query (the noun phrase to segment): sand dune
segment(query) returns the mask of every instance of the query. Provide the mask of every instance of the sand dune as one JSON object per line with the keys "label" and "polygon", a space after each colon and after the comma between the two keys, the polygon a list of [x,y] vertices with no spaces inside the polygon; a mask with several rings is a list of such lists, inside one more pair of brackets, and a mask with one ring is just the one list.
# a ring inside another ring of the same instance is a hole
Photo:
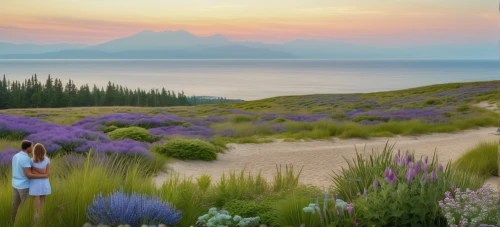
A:
{"label": "sand dune", "polygon": [[[223,172],[239,171],[245,167],[249,171],[256,173],[261,170],[264,177],[272,179],[276,171],[276,164],[292,164],[298,168],[303,167],[301,178],[302,183],[314,185],[321,187],[327,187],[331,185],[329,174],[347,166],[343,157],[350,159],[355,156],[355,146],[359,151],[363,151],[366,144],[366,151],[383,149],[387,141],[391,144],[395,144],[395,149],[415,151],[416,155],[431,156],[436,150],[443,165],[450,160],[454,160],[467,150],[473,147],[482,141],[491,141],[498,140],[499,136],[493,134],[498,128],[482,128],[477,130],[472,130],[454,134],[437,134],[409,137],[378,138],[366,140],[358,139],[350,139],[344,140],[336,139],[330,141],[296,142],[278,142],[267,144],[230,144],[231,149],[225,153],[218,156],[218,160],[212,162],[196,161],[176,161],[169,164],[173,171],[182,175],[196,177],[205,173],[210,175],[215,179],[219,179]],[[155,182],[159,185],[169,176],[164,173],[155,178]]]}

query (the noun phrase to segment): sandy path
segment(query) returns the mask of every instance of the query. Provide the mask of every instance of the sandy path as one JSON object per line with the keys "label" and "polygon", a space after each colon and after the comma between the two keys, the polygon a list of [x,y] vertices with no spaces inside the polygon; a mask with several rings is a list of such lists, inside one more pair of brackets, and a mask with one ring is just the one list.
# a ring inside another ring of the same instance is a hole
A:
{"label": "sandy path", "polygon": [[[350,139],[344,140],[336,139],[332,141],[294,142],[279,142],[267,144],[231,144],[232,149],[218,156],[218,160],[212,162],[196,161],[176,161],[168,165],[175,171],[186,176],[199,176],[204,173],[211,175],[215,180],[220,179],[223,172],[239,171],[246,166],[247,171],[255,172],[261,170],[264,177],[272,179],[276,171],[276,164],[292,164],[296,167],[303,167],[300,182],[327,188],[331,183],[328,175],[342,167],[346,167],[346,163],[343,157],[350,159],[355,156],[355,145],[359,151],[363,151],[365,144],[368,152],[374,149],[382,150],[387,141],[386,137],[366,140],[358,139]],[[412,137],[399,137],[389,138],[389,143],[394,144],[396,149],[415,151],[416,155],[423,155],[432,156],[436,148],[442,164],[457,158],[463,153],[483,141],[491,141],[498,140],[499,136],[493,134],[498,128],[483,128],[476,130],[472,130],[454,134],[437,134]],[[154,181],[159,185],[167,178],[168,174],[160,174]]]}

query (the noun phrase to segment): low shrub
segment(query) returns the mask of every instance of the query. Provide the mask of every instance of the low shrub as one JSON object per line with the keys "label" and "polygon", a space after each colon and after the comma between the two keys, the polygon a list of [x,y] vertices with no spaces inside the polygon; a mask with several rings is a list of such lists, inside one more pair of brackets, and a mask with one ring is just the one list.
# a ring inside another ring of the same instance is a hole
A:
{"label": "low shrub", "polygon": [[256,117],[255,116],[239,115],[235,115],[237,116],[233,116],[231,120],[232,122],[237,123],[248,122],[256,120]]}
{"label": "low shrub", "polygon": [[443,101],[441,99],[437,98],[429,98],[425,100],[424,99],[424,103],[427,105],[437,105],[442,103]]}
{"label": "low shrub", "polygon": [[158,138],[152,137],[148,130],[145,129],[140,127],[128,127],[126,128],[119,128],[109,132],[107,134],[111,139],[116,140],[130,139],[143,142],[154,142],[158,140]]}
{"label": "low shrub", "polygon": [[498,165],[498,158],[499,160],[498,149],[499,145],[496,141],[491,143],[482,143],[470,150],[465,153],[458,159],[454,162],[453,166],[460,170],[469,171],[475,171],[484,176],[498,176],[499,172]]}
{"label": "low shrub", "polygon": [[465,112],[469,110],[471,108],[467,105],[461,105],[459,106],[458,106],[454,109],[458,112]]}
{"label": "low shrub", "polygon": [[104,133],[108,133],[113,131],[117,129],[118,129],[120,128],[114,125],[109,125],[111,126],[107,126],[102,129],[102,130]]}
{"label": "low shrub", "polygon": [[200,160],[211,161],[217,159],[217,148],[212,144],[208,142],[197,139],[174,139],[163,144],[157,145],[152,148],[155,152],[171,157],[183,160]]}
{"label": "low shrub", "polygon": [[171,204],[163,202],[159,197],[143,194],[139,194],[133,193],[129,195],[124,193],[123,190],[117,191],[104,198],[101,192],[98,197],[94,198],[92,205],[89,206],[86,215],[90,222],[94,224],[104,224],[114,226],[122,224],[128,224],[135,227],[145,224],[150,225],[156,225],[160,224],[173,225],[181,220],[181,212],[176,210]]}
{"label": "low shrub", "polygon": [[274,227],[273,223],[275,222],[274,210],[274,206],[275,200],[270,200],[263,198],[256,200],[232,200],[225,204],[223,208],[230,213],[234,214],[238,214],[244,217],[260,217],[261,223],[269,227]]}
{"label": "low shrub", "polygon": [[227,211],[223,210],[218,211],[217,208],[211,208],[208,213],[198,218],[197,225],[203,227],[216,227],[220,226],[233,227],[254,227],[258,226],[260,222],[260,218],[258,217],[243,218],[238,215],[231,216]]}
{"label": "low shrub", "polygon": [[457,188],[454,192],[445,192],[445,196],[444,200],[439,201],[439,205],[441,208],[447,221],[450,226],[458,226],[462,227],[469,226],[473,227],[478,226],[491,226],[500,225],[500,194],[497,192],[493,192],[489,187],[485,186],[475,191],[468,189],[464,192]]}
{"label": "low shrub", "polygon": [[279,117],[273,120],[273,121],[277,123],[282,123],[287,121],[287,119],[282,117]]}

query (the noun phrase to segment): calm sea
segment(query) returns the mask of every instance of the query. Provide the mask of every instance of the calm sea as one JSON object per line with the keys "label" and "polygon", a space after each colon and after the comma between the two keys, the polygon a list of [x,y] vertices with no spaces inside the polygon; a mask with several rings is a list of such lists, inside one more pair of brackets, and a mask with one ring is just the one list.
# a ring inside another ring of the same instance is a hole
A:
{"label": "calm sea", "polygon": [[499,76],[499,65],[497,60],[452,60],[448,61],[440,60],[413,61],[369,60],[0,60],[0,73],[6,75],[9,80],[23,80],[36,73],[40,79],[45,80],[49,74],[65,81],[72,79],[78,85],[85,83],[101,86],[106,85],[108,81],[134,88],[138,87],[146,89],[164,87],[171,90],[179,91],[183,90],[187,95],[205,95],[250,100],[276,96],[327,93],[351,93],[381,91],[401,89],[441,83],[498,80]]}

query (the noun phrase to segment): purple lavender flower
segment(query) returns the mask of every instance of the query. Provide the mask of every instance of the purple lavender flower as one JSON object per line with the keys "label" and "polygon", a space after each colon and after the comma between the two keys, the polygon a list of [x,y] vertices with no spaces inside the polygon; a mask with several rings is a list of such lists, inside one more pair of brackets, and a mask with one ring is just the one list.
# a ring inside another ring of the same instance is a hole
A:
{"label": "purple lavender flower", "polygon": [[409,168],[406,175],[407,181],[409,183],[411,183],[413,179],[413,168]]}
{"label": "purple lavender flower", "polygon": [[390,174],[392,171],[390,167],[386,167],[384,174],[385,179],[386,178],[390,176]]}
{"label": "purple lavender flower", "polygon": [[347,206],[347,208],[349,216],[353,216],[354,212],[354,205],[350,203],[348,203]]}
{"label": "purple lavender flower", "polygon": [[422,164],[422,163],[423,162],[420,161],[416,162],[413,169],[415,171],[413,172],[414,176],[415,176],[419,175],[421,170]]}
{"label": "purple lavender flower", "polygon": [[395,184],[397,180],[397,177],[393,171],[388,167],[387,167],[384,175],[384,179],[390,183],[393,184]]}
{"label": "purple lavender flower", "polygon": [[439,165],[438,169],[439,167],[439,171],[441,174],[444,170],[444,168],[440,163]]}
{"label": "purple lavender flower", "polygon": [[294,121],[303,122],[311,122],[318,121],[320,120],[328,117],[328,115],[324,114],[315,114],[311,115],[295,115],[285,116],[286,119]]}
{"label": "purple lavender flower", "polygon": [[146,194],[139,194],[133,193],[130,195],[125,194],[122,190],[115,192],[107,197],[103,197],[101,192],[98,197],[94,198],[93,204],[89,206],[86,214],[87,218],[94,224],[103,224],[115,226],[117,225],[126,223],[134,227],[144,224],[161,224],[173,225],[181,220],[181,211],[177,211],[174,206],[164,202],[159,198],[155,196],[150,196]]}
{"label": "purple lavender flower", "polygon": [[412,161],[412,156],[408,153],[407,153],[405,161],[405,166],[409,166]]}
{"label": "purple lavender flower", "polygon": [[19,152],[19,151],[14,150],[10,148],[7,148],[4,152],[0,152],[0,166],[10,166],[12,163],[12,159],[15,154]]}
{"label": "purple lavender flower", "polygon": [[431,181],[434,182],[437,180],[437,175],[436,171],[433,170],[431,173]]}
{"label": "purple lavender flower", "polygon": [[167,136],[180,135],[195,138],[201,138],[199,137],[205,138],[210,137],[215,135],[215,131],[209,128],[202,126],[193,125],[188,127],[178,126],[171,126],[161,127],[149,129],[150,134],[153,136]]}

